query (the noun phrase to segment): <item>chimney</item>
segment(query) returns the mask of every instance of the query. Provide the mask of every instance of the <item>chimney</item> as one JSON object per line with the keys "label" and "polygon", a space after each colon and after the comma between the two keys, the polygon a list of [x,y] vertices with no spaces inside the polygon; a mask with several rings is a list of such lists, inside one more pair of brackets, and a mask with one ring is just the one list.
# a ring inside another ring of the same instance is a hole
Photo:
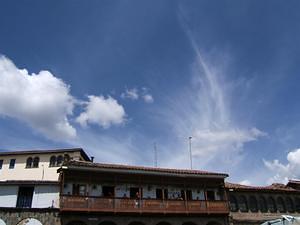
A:
{"label": "chimney", "polygon": [[94,162],[94,156],[91,156],[91,162]]}

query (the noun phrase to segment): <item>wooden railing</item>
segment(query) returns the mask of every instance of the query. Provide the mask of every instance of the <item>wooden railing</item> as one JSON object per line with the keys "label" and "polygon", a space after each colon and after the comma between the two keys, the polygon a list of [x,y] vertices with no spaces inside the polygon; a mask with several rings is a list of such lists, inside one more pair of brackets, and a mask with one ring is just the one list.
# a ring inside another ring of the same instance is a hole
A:
{"label": "wooden railing", "polygon": [[126,213],[159,213],[168,214],[175,213],[182,214],[180,213],[191,214],[225,214],[229,213],[228,202],[224,201],[207,201],[193,200],[189,201],[179,200],[168,200],[146,199],[140,199],[114,198],[93,197],[75,196],[61,196],[60,201],[60,207],[61,211],[76,211],[103,212]]}

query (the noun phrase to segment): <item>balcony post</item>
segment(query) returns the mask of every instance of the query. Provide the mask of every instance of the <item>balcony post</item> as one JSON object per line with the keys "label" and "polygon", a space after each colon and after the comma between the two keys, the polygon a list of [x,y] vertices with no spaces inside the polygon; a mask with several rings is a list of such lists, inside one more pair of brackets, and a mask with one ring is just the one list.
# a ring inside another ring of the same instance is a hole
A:
{"label": "balcony post", "polygon": [[187,214],[188,212],[188,205],[186,204],[188,204],[187,200],[186,187],[186,183],[184,178],[184,196],[185,210]]}

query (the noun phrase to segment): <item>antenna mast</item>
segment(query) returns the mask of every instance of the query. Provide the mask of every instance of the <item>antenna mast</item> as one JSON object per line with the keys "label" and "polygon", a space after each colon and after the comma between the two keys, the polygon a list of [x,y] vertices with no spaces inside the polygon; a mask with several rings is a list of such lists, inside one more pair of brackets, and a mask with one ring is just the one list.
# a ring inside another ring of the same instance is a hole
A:
{"label": "antenna mast", "polygon": [[189,146],[190,160],[190,168],[193,169],[192,154],[192,138],[190,135],[189,140]]}
{"label": "antenna mast", "polygon": [[154,166],[157,167],[158,165],[157,149],[156,143],[154,141]]}

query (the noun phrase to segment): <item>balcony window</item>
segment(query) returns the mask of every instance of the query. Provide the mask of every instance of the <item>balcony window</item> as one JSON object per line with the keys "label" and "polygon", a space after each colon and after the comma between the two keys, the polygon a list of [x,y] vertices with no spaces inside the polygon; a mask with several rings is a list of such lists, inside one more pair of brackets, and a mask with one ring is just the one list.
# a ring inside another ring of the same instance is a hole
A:
{"label": "balcony window", "polygon": [[102,193],[104,197],[114,197],[115,193],[115,187],[113,186],[103,186],[102,189]]}
{"label": "balcony window", "polygon": [[156,189],[156,199],[163,199],[162,189]]}
{"label": "balcony window", "polygon": [[16,159],[10,159],[9,169],[14,169],[15,165],[15,163]]}
{"label": "balcony window", "polygon": [[3,160],[0,160],[0,171],[2,168],[3,164]]}
{"label": "balcony window", "polygon": [[207,199],[208,201],[212,201],[216,200],[215,197],[215,192],[211,190],[209,190],[205,193],[207,194]]}
{"label": "balcony window", "polygon": [[190,190],[186,190],[186,194],[187,200],[192,200],[192,191]]}

